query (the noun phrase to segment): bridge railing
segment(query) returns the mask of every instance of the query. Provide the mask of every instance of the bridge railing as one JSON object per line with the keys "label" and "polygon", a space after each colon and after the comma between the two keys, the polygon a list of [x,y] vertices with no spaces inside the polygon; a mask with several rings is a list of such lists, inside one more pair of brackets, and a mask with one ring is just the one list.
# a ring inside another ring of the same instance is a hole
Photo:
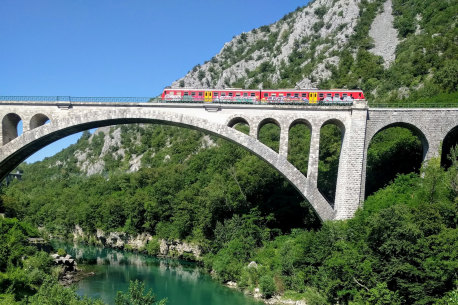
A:
{"label": "bridge railing", "polygon": [[369,107],[372,108],[458,108],[458,100],[457,102],[439,103],[430,102],[430,103],[426,102],[418,103],[405,103],[401,102],[383,103],[369,102]]}
{"label": "bridge railing", "polygon": [[0,96],[0,101],[30,102],[63,102],[61,101],[70,102],[103,102],[110,103],[123,102],[140,103],[144,103],[148,102],[154,98],[148,97],[84,97],[62,96]]}

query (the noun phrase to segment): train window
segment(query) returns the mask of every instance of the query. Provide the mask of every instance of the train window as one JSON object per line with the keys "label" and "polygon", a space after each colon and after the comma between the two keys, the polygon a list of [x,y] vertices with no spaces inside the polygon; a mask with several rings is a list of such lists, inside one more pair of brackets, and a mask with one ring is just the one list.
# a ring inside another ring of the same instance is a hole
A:
{"label": "train window", "polygon": [[283,97],[285,95],[283,93],[279,93],[279,97]]}
{"label": "train window", "polygon": [[255,96],[255,93],[251,93],[250,96],[253,97]]}
{"label": "train window", "polygon": [[343,97],[346,97],[347,95],[347,93],[343,93]]}
{"label": "train window", "polygon": [[188,92],[184,92],[184,96],[188,96],[189,95]]}
{"label": "train window", "polygon": [[232,97],[233,95],[233,93],[231,92],[229,92],[229,96]]}
{"label": "train window", "polygon": [[224,93],[221,93],[221,96],[226,96],[226,93],[222,92]]}
{"label": "train window", "polygon": [[199,96],[203,96],[203,92],[199,92],[198,94]]}
{"label": "train window", "polygon": [[289,93],[287,93],[287,97],[290,97],[292,95]]}
{"label": "train window", "polygon": [[306,93],[302,93],[302,95],[301,96],[305,98],[307,95]]}
{"label": "train window", "polygon": [[321,93],[319,95],[320,98],[324,97],[324,95],[325,94]]}
{"label": "train window", "polygon": [[327,93],[327,97],[332,97],[332,94],[331,93]]}
{"label": "train window", "polygon": [[213,95],[215,97],[217,97],[219,93],[218,92],[214,92]]}
{"label": "train window", "polygon": [[195,96],[197,94],[195,92],[191,92],[191,96]]}
{"label": "train window", "polygon": [[264,93],[264,97],[268,97],[268,93]]}
{"label": "train window", "polygon": [[271,96],[272,97],[276,97],[276,93],[272,93]]}
{"label": "train window", "polygon": [[340,95],[341,94],[337,93],[333,96],[336,97],[340,97]]}
{"label": "train window", "polygon": [[297,94],[296,92],[294,95],[295,98],[298,98],[299,96],[298,92]]}
{"label": "train window", "polygon": [[242,95],[240,93],[236,93],[236,97],[240,97]]}
{"label": "train window", "polygon": [[243,96],[246,97],[248,96],[248,93],[243,93]]}
{"label": "train window", "polygon": [[167,91],[164,91],[164,94],[167,94]]}

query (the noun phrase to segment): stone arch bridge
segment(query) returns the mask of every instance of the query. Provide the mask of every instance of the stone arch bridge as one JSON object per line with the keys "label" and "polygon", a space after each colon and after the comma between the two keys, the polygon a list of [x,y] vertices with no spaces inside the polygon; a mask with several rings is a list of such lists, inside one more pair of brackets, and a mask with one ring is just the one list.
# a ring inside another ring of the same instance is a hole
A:
{"label": "stone arch bridge", "polygon": [[[0,97],[0,118],[2,122],[0,133],[0,180],[4,177],[30,155],[47,145],[70,134],[96,127],[130,123],[161,123],[196,129],[221,137],[244,147],[263,159],[282,174],[311,204],[322,220],[351,218],[364,199],[366,159],[368,146],[372,138],[378,131],[393,125],[407,125],[417,133],[422,141],[425,160],[439,155],[441,143],[448,133],[458,125],[458,108],[440,109],[369,109],[365,100],[355,101],[352,106],[266,105],[155,103],[133,102],[129,99],[119,99],[115,102],[104,102],[103,98],[97,99],[88,99],[80,98],[78,102],[70,102],[69,98],[63,101],[58,99],[30,99],[18,97]],[[335,203],[332,207],[322,195],[317,186],[320,132],[322,125],[333,122],[341,129],[343,137],[338,172]],[[307,175],[303,174],[287,161],[289,129],[297,123],[306,124],[311,130],[311,140]],[[280,146],[278,154],[258,140],[258,131],[262,125],[271,121],[280,127]],[[247,135],[231,127],[240,122],[248,123],[251,134]],[[23,121],[23,133],[18,136],[17,127],[19,121]]]}

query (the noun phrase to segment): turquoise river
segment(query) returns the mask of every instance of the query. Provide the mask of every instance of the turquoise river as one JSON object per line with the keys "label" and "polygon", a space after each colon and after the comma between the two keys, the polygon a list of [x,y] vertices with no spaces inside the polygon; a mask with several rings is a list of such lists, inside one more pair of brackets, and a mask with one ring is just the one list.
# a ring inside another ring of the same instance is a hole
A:
{"label": "turquoise river", "polygon": [[161,259],[139,254],[96,247],[64,244],[57,245],[63,248],[79,262],[88,265],[88,271],[92,271],[96,274],[83,279],[76,284],[76,290],[79,295],[84,295],[94,298],[100,298],[108,304],[113,304],[117,291],[127,291],[129,281],[137,279],[143,281],[148,289],[152,289],[158,300],[164,298],[168,299],[167,305],[259,305],[264,304],[244,295],[240,292],[226,287],[215,281],[211,277],[195,264],[169,259]]}

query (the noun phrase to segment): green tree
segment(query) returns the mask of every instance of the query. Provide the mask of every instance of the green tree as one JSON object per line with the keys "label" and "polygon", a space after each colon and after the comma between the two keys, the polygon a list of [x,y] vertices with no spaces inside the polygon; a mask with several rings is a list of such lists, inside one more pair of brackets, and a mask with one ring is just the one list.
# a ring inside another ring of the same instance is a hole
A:
{"label": "green tree", "polygon": [[145,287],[144,283],[137,280],[133,281],[130,281],[129,287],[127,292],[118,291],[117,295],[115,299],[115,304],[118,305],[165,305],[167,302],[166,298],[156,302],[156,298],[154,294],[153,294],[151,290],[145,291]]}

